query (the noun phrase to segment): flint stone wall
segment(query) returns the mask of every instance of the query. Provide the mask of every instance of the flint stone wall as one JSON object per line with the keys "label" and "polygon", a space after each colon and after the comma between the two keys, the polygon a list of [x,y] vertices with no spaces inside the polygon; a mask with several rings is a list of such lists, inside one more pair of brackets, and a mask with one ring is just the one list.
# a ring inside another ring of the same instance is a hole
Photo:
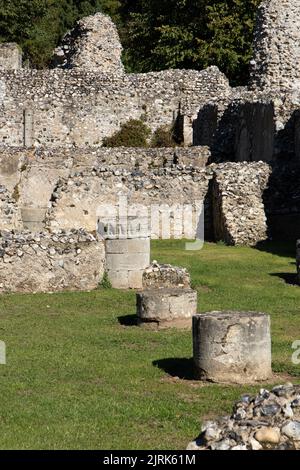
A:
{"label": "flint stone wall", "polygon": [[221,95],[226,96],[230,94],[230,87],[227,79],[215,66],[202,71],[184,70],[170,70],[145,74],[128,74],[118,75],[82,69],[60,70],[0,70],[1,95],[0,144],[19,146],[101,146],[104,137],[110,136],[120,129],[121,125],[131,119],[143,119],[153,132],[161,126],[172,126],[177,122],[182,134],[184,133],[181,114],[197,114],[200,108],[212,99]]}
{"label": "flint stone wall", "polygon": [[[266,230],[262,197],[270,170],[268,165],[261,163],[230,163],[218,165],[207,165],[209,154],[207,147],[187,149],[161,149],[157,152],[152,149],[77,149],[73,151],[69,149],[7,149],[0,154],[0,183],[3,187],[2,194],[2,209],[0,213],[0,229],[18,229],[24,227],[34,231],[47,227],[52,230],[78,228],[94,231],[99,223],[109,219],[109,214],[116,213],[121,196],[128,196],[129,210],[128,214],[134,225],[137,214],[145,220],[150,216],[150,208],[153,207],[160,221],[171,212],[171,223],[164,227],[159,223],[154,223],[148,230],[152,229],[151,238],[195,238],[201,208],[197,203],[204,201],[204,209],[206,237],[210,239],[224,239],[236,243],[245,243],[259,241]],[[216,189],[214,198],[211,183],[214,178]],[[192,218],[185,210],[188,205],[193,211]],[[144,214],[140,205],[145,206],[147,214]]]}
{"label": "flint stone wall", "polygon": [[[209,181],[212,176],[204,169],[181,169],[175,166],[174,168],[164,168],[143,173],[137,170],[132,171],[123,169],[102,171],[95,168],[92,173],[81,173],[59,182],[51,198],[51,208],[47,211],[46,226],[51,229],[77,227],[83,227],[87,230],[94,230],[97,222],[102,220],[118,218],[118,206],[120,202],[120,197],[125,198],[128,205],[128,216],[134,219],[137,215],[141,218],[152,222],[147,231],[151,231],[151,238],[195,238],[201,210],[201,204],[207,194]],[[160,223],[164,217],[168,218],[166,224]],[[184,215],[188,204],[187,215]],[[188,217],[191,211],[192,215]]]}
{"label": "flint stone wall", "polygon": [[73,68],[96,70],[100,72],[108,72],[117,74],[124,73],[124,68],[121,59],[122,48],[116,26],[112,21],[110,17],[101,13],[98,13],[92,16],[86,17],[78,21],[74,29],[65,35],[60,46],[54,52],[53,67],[64,68],[68,69]]}
{"label": "flint stone wall", "polygon": [[69,290],[91,290],[97,288],[103,277],[105,266],[105,252],[103,240],[81,230],[73,230],[68,232],[60,231],[55,233],[41,232],[35,234],[27,231],[19,232],[1,232],[0,237],[0,292],[43,292]]}
{"label": "flint stone wall", "polygon": [[272,166],[272,173],[270,177],[268,187],[264,194],[264,200],[265,210],[268,222],[268,229],[272,239],[283,240],[295,240],[300,238],[300,190],[299,186],[300,174],[300,167],[299,162],[290,162],[278,164]]}
{"label": "flint stone wall", "polygon": [[257,22],[254,39],[254,56],[251,63],[252,67],[252,85],[267,89],[280,90],[298,90],[300,83],[300,37],[298,20],[300,13],[300,0],[264,0],[258,8]]}
{"label": "flint stone wall", "polygon": [[[291,159],[297,160],[299,152],[298,123],[299,118],[300,94],[287,92],[280,94],[273,91],[255,90],[255,91],[244,88],[234,90],[224,110],[220,113],[215,106],[206,106],[206,115],[202,117],[206,124],[198,129],[199,138],[198,143],[209,146],[212,155],[211,160],[216,162],[221,161],[244,161],[287,162]],[[208,134],[205,128],[210,123],[211,127]]]}
{"label": "flint stone wall", "polygon": [[269,166],[261,161],[256,163],[227,163],[218,165],[215,169],[213,184],[213,217],[215,240],[222,240],[231,245],[256,245],[259,241],[267,240],[267,222],[263,200],[263,194],[267,186],[271,170]]}
{"label": "flint stone wall", "polygon": [[[19,219],[23,221],[25,227],[34,231],[42,228],[47,210],[51,204],[52,195],[60,178],[68,178],[83,172],[89,175],[95,175],[95,168],[100,175],[111,171],[111,175],[115,174],[120,176],[125,168],[131,168],[138,175],[146,174],[152,169],[164,167],[171,168],[175,161],[182,169],[186,166],[204,168],[210,155],[207,147],[187,149],[183,148],[171,149],[134,149],[122,148],[112,149],[100,148],[64,149],[42,149],[6,148],[0,154],[0,183],[6,188],[11,200],[10,204],[14,204],[21,213]],[[6,216],[4,210],[0,215],[0,221],[3,217],[3,228],[8,228],[4,222]],[[19,229],[14,217],[10,226]],[[97,225],[94,221],[93,231]]]}
{"label": "flint stone wall", "polygon": [[[116,29],[109,17],[100,13],[80,20],[73,31],[66,35],[60,48],[56,50],[54,66],[63,67],[45,71],[29,70],[6,70],[0,67],[0,145],[23,146],[29,147],[45,145],[49,147],[101,146],[104,137],[109,137],[130,119],[143,119],[153,132],[161,126],[174,126],[185,145],[206,145],[211,148],[213,161],[266,161],[298,155],[299,151],[298,126],[296,116],[300,106],[299,77],[300,36],[294,19],[300,10],[300,0],[267,0],[260,5],[254,44],[254,54],[251,87],[231,88],[227,79],[215,66],[202,71],[186,70],[169,70],[144,74],[125,74],[120,60],[121,46]],[[2,45],[3,52],[13,45]]]}
{"label": "flint stone wall", "polygon": [[12,230],[17,229],[21,230],[23,226],[21,212],[14,195],[4,186],[0,184],[0,210],[1,230]]}

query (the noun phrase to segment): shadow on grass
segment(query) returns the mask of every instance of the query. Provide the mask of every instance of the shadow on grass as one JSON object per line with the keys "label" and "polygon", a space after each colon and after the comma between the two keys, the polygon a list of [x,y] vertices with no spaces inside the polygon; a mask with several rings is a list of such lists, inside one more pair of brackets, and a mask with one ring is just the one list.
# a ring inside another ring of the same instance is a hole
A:
{"label": "shadow on grass", "polygon": [[295,258],[296,256],[296,251],[295,242],[292,241],[282,242],[275,240],[273,241],[269,241],[259,242],[254,248],[260,251],[265,252],[283,257],[288,257]]}
{"label": "shadow on grass", "polygon": [[280,278],[280,279],[284,280],[287,284],[296,286],[298,285],[297,281],[296,274],[292,273],[270,273],[271,276]]}
{"label": "shadow on grass", "polygon": [[123,326],[137,326],[137,316],[134,314],[130,314],[132,315],[127,315],[118,317],[118,322]]}
{"label": "shadow on grass", "polygon": [[153,361],[152,363],[154,367],[158,367],[169,375],[173,377],[177,377],[181,379],[188,380],[194,380],[194,372],[193,359],[181,358],[167,358],[165,359],[161,359]]}

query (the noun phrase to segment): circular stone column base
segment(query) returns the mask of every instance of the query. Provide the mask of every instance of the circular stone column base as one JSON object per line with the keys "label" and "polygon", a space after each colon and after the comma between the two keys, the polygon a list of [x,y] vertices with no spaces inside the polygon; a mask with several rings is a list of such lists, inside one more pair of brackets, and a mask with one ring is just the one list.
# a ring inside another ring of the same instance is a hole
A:
{"label": "circular stone column base", "polygon": [[193,315],[197,312],[197,292],[191,289],[182,289],[164,289],[146,290],[137,294],[137,311],[138,323],[140,326],[165,328],[191,328]]}
{"label": "circular stone column base", "polygon": [[224,312],[211,312],[193,316],[193,350],[195,373],[197,379],[221,383],[230,383],[243,384],[266,380],[272,377],[271,362],[271,348],[270,317],[264,313],[228,311]]}

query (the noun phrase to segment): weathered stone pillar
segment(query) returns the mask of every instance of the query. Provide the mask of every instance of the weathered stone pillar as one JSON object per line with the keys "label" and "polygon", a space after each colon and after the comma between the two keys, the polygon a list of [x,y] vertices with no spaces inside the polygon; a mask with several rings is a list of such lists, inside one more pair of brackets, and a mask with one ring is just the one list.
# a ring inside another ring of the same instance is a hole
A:
{"label": "weathered stone pillar", "polygon": [[1,44],[0,45],[0,69],[13,70],[18,70],[22,68],[22,52],[20,47],[15,43],[3,43]]}
{"label": "weathered stone pillar", "polygon": [[169,265],[161,265],[154,261],[151,265],[145,269],[143,276],[143,286],[145,290],[141,292],[137,293],[137,310],[138,324],[142,326],[152,325],[162,328],[168,327],[185,328],[191,328],[192,324],[192,317],[197,313],[197,292],[191,289],[191,279],[189,274],[185,268]]}
{"label": "weathered stone pillar", "polygon": [[161,289],[146,290],[137,294],[137,310],[138,322],[145,325],[150,323],[155,324],[160,327],[187,327],[191,328],[191,320],[197,311],[197,292],[190,289],[180,289],[165,288]]}
{"label": "weathered stone pillar", "polygon": [[216,382],[223,382],[243,384],[266,380],[272,376],[271,363],[271,349],[270,318],[267,314],[252,312],[238,312],[229,311],[225,312],[212,312],[193,316],[193,350],[195,373],[198,379]]}
{"label": "weathered stone pillar", "polygon": [[120,289],[141,289],[143,285],[142,281],[144,269],[150,264],[150,238],[134,238],[132,239],[112,239],[106,240],[106,263],[108,276],[113,288]]}
{"label": "weathered stone pillar", "polygon": [[254,34],[254,54],[253,59],[250,63],[251,67],[250,73],[251,77],[250,81],[250,85],[267,89],[280,90],[281,93],[283,89],[295,91],[299,90],[300,80],[299,39],[299,28],[300,0],[263,0],[258,8],[256,26]]}
{"label": "weathered stone pillar", "polygon": [[183,128],[183,136],[184,146],[187,147],[192,146],[193,144],[193,123],[191,118],[190,117],[185,115],[186,116],[182,116]]}

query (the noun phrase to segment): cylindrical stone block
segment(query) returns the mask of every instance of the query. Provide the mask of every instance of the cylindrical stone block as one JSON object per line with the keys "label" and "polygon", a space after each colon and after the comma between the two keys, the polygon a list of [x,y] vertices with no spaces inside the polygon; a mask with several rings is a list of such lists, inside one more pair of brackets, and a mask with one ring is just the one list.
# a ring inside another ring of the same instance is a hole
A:
{"label": "cylindrical stone block", "polygon": [[106,240],[106,268],[109,279],[113,288],[120,289],[142,289],[143,283],[143,275],[144,269],[150,264],[150,238],[138,238],[136,239],[112,239]]}
{"label": "cylindrical stone block", "polygon": [[145,324],[154,323],[161,327],[166,327],[170,326],[177,327],[187,327],[191,328],[192,324],[192,317],[197,313],[197,292],[190,289],[183,289],[162,289],[146,290],[137,294],[137,316],[140,325]]}
{"label": "cylindrical stone block", "polygon": [[272,376],[271,363],[271,348],[270,317],[264,313],[250,312],[238,312],[229,311],[225,312],[211,312],[193,316],[193,354],[196,378],[219,383],[233,383],[242,384],[265,380]]}

